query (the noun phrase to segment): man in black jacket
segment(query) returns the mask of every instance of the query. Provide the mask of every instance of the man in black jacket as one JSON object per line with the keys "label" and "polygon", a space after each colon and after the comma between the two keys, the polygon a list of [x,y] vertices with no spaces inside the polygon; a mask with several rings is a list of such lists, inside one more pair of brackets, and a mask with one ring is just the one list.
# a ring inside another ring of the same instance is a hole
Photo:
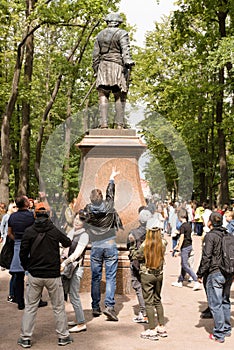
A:
{"label": "man in black jacket", "polygon": [[86,206],[84,210],[87,212],[89,217],[84,226],[92,244],[91,251],[91,268],[92,274],[91,291],[93,316],[97,317],[101,315],[100,302],[101,297],[100,286],[102,275],[102,270],[103,264],[105,264],[106,280],[105,310],[102,312],[107,316],[109,320],[118,321],[118,319],[114,308],[115,302],[114,298],[116,287],[116,277],[118,262],[118,249],[115,241],[117,228],[122,228],[122,224],[114,208],[115,185],[114,180],[115,176],[120,173],[113,169],[106,191],[106,199],[104,200],[101,190],[97,189],[92,190],[90,197],[91,203]]}
{"label": "man in black jacket", "polygon": [[226,232],[225,228],[222,227],[223,219],[221,214],[217,212],[213,212],[210,216],[208,223],[208,227],[211,229],[205,236],[203,246],[201,262],[197,273],[198,281],[201,282],[203,277],[207,277],[206,290],[208,302],[214,321],[214,325],[213,334],[208,335],[210,339],[220,343],[224,342],[226,337],[231,335],[230,308],[230,290],[233,278],[233,276],[225,274],[222,270],[222,237]]}
{"label": "man in black jacket", "polygon": [[67,324],[67,320],[64,303],[64,296],[62,283],[60,275],[60,244],[65,247],[71,246],[71,241],[68,237],[55,227],[50,218],[50,211],[48,207],[45,203],[39,203],[35,209],[35,221],[33,225],[26,229],[21,243],[20,252],[20,258],[23,268],[28,271],[28,278],[25,310],[22,321],[21,336],[18,340],[18,345],[27,348],[31,348],[31,339],[33,332],[38,305],[42,292],[44,286],[47,289],[50,297],[54,313],[56,327],[56,331],[58,335],[58,345],[65,345],[69,344],[73,341],[69,334]]}

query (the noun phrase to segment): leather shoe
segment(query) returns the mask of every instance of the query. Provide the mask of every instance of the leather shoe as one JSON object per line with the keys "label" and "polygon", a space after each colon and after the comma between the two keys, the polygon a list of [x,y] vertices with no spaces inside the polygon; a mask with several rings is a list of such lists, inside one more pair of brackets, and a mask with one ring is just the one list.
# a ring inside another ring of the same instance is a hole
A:
{"label": "leather shoe", "polygon": [[213,317],[211,313],[212,312],[205,312],[201,313],[201,316],[199,316],[203,319],[212,319]]}
{"label": "leather shoe", "polygon": [[48,302],[46,301],[40,300],[38,306],[39,307],[44,307],[48,305]]}
{"label": "leather shoe", "polygon": [[93,308],[92,311],[93,316],[95,317],[99,317],[102,313],[100,308]]}
{"label": "leather shoe", "polygon": [[76,333],[84,331],[88,330],[87,329],[87,328],[85,324],[81,325],[77,325],[73,327],[70,329],[69,330],[70,333]]}

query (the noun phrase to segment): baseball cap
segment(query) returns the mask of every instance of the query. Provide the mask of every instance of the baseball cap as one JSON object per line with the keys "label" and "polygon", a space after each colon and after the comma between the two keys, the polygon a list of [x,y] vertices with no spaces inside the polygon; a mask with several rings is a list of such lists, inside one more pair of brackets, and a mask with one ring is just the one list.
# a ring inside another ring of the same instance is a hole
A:
{"label": "baseball cap", "polygon": [[147,222],[152,216],[151,212],[149,210],[145,209],[142,209],[144,210],[140,210],[142,211],[140,212],[138,217],[140,222],[143,224]]}
{"label": "baseball cap", "polygon": [[45,216],[43,215],[49,216],[50,212],[50,208],[48,204],[44,202],[40,202],[35,205],[35,207],[34,211],[36,216]]}

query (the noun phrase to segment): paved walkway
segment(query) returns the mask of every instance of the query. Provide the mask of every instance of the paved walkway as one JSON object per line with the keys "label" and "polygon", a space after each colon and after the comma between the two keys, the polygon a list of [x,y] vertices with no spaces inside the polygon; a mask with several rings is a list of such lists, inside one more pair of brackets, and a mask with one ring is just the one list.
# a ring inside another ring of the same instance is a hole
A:
{"label": "paved walkway", "polygon": [[[172,258],[169,251],[170,247],[170,237],[168,237],[168,251],[166,255],[166,260],[162,298],[165,311],[166,325],[169,336],[156,342],[141,339],[139,334],[146,327],[141,324],[136,324],[131,321],[137,308],[137,301],[135,295],[116,295],[116,309],[118,313],[119,322],[113,322],[107,321],[104,315],[98,318],[93,318],[90,307],[91,298],[89,293],[80,293],[87,322],[87,331],[73,335],[74,343],[65,347],[66,350],[120,350],[124,349],[131,350],[154,349],[158,347],[161,350],[206,350],[222,348],[226,350],[233,349],[234,339],[234,332],[232,337],[228,338],[224,344],[215,343],[208,339],[208,335],[212,330],[213,321],[200,319],[200,311],[206,307],[206,301],[204,289],[193,292],[191,283],[181,288],[172,287],[170,283],[176,280],[180,269],[180,258]],[[21,349],[16,343],[19,336],[20,330],[21,319],[23,312],[17,309],[16,304],[12,304],[7,302],[9,276],[8,271],[0,271],[0,309],[1,333],[0,350],[14,350]],[[38,310],[36,325],[32,341],[32,349],[39,350],[58,350],[57,339],[54,327],[53,313],[50,302],[48,306]],[[195,272],[200,259],[200,250],[201,246],[200,237],[194,236],[195,260]],[[66,305],[68,320],[73,320],[74,314],[71,304],[68,302]],[[232,306],[234,303],[234,284],[232,285],[231,298]],[[43,297],[44,300],[48,300],[48,295],[45,290]],[[234,310],[232,310],[232,326],[234,326]]]}

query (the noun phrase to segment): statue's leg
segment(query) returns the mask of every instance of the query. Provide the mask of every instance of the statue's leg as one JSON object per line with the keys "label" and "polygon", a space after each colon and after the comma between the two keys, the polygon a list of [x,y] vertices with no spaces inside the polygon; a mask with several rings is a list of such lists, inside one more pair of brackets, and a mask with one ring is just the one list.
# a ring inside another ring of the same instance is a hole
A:
{"label": "statue's leg", "polygon": [[127,93],[123,92],[119,91],[112,93],[114,94],[115,102],[116,113],[115,118],[115,123],[117,126],[117,128],[121,129],[123,128],[125,124],[124,119],[125,113],[125,109]]}
{"label": "statue's leg", "polygon": [[110,91],[102,89],[100,89],[98,90],[99,94],[99,101],[100,119],[100,127],[103,128],[108,128],[108,111],[109,99]]}

